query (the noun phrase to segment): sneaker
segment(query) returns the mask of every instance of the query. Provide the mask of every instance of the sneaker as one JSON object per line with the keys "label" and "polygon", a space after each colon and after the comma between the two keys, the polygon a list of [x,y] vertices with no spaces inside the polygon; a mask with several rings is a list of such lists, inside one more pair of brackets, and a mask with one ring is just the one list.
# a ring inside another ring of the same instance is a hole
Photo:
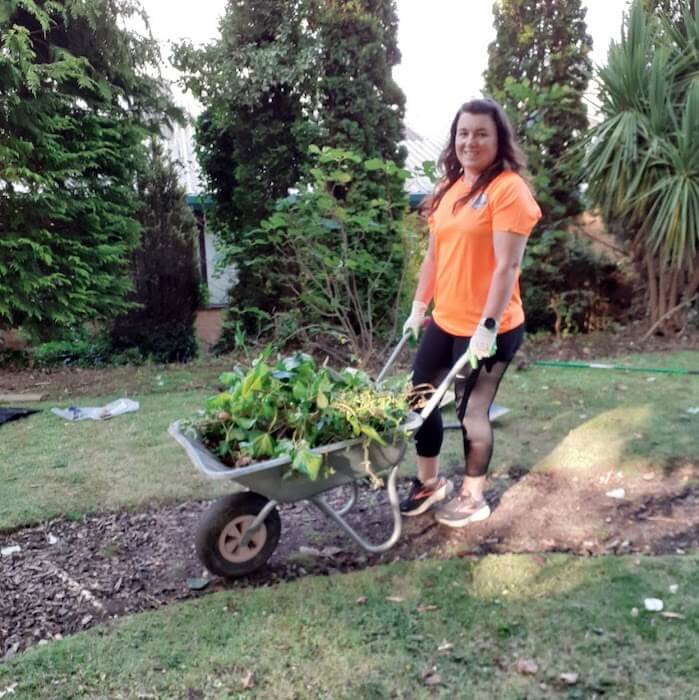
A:
{"label": "sneaker", "polygon": [[412,486],[408,495],[400,504],[400,511],[402,515],[409,516],[416,516],[425,512],[434,504],[445,499],[453,490],[453,483],[445,477],[440,475],[435,484],[430,487],[425,486],[419,479],[415,478],[412,481]]}
{"label": "sneaker", "polygon": [[449,502],[440,508],[435,515],[435,518],[438,523],[454,528],[463,527],[470,523],[484,520],[488,518],[491,512],[488,504],[485,499],[476,500],[470,495],[459,494]]}

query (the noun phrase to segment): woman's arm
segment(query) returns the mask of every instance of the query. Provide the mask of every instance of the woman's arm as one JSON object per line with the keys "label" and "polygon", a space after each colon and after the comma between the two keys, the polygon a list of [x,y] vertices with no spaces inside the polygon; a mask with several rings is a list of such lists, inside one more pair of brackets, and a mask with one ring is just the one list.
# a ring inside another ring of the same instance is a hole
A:
{"label": "woman's arm", "polygon": [[488,295],[481,318],[494,318],[498,326],[502,315],[512,295],[514,287],[520,268],[527,241],[527,236],[512,233],[505,231],[495,231],[493,235],[493,243],[496,265],[491,281]]}
{"label": "woman's arm", "polygon": [[428,244],[428,249],[420,268],[417,287],[412,305],[411,312],[403,327],[403,335],[409,332],[413,334],[416,339],[419,335],[427,308],[432,298],[434,293],[436,270],[433,238],[431,233]]}
{"label": "woman's arm", "polygon": [[436,267],[434,245],[434,238],[430,233],[428,244],[428,248],[420,268],[417,287],[414,298],[415,300],[424,303],[427,307],[432,300],[434,292],[436,272]]}

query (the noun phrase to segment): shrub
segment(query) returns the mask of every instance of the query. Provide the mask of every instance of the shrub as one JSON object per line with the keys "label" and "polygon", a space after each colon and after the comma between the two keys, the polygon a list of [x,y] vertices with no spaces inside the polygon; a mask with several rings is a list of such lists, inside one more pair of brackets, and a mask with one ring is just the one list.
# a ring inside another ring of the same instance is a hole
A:
{"label": "shrub", "polygon": [[621,317],[631,304],[631,287],[615,263],[603,256],[596,254],[589,243],[565,231],[551,230],[535,236],[529,242],[522,266],[521,284],[522,298],[527,318],[528,331],[549,330],[558,333],[585,332],[602,329],[612,319]]}
{"label": "shrub", "polygon": [[138,183],[142,204],[139,215],[142,226],[141,240],[131,255],[130,270],[134,288],[129,298],[137,307],[116,319],[111,330],[112,351],[118,353],[134,348],[141,354],[159,362],[187,361],[196,356],[197,348],[194,330],[194,319],[200,296],[200,287],[195,255],[196,225],[193,215],[186,204],[184,190],[180,187],[173,163],[163,155],[162,148],[154,142],[151,151],[151,166],[148,176]]}

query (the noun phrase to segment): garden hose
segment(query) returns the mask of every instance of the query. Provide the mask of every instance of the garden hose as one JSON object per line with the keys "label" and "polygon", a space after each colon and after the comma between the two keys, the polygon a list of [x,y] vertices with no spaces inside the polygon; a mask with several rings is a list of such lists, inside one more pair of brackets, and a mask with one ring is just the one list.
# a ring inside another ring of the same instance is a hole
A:
{"label": "garden hose", "polygon": [[540,366],[583,369],[596,369],[615,370],[631,372],[658,373],[680,375],[699,375],[699,370],[693,370],[677,368],[662,368],[632,367],[621,365],[598,363],[591,363],[543,360],[537,360],[532,364]]}

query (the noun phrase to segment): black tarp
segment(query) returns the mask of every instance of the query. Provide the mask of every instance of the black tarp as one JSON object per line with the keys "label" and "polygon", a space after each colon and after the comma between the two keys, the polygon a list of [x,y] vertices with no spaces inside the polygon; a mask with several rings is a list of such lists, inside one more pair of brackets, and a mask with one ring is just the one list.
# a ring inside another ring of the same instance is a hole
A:
{"label": "black tarp", "polygon": [[25,417],[37,412],[39,411],[33,409],[11,408],[4,408],[0,407],[0,424]]}

